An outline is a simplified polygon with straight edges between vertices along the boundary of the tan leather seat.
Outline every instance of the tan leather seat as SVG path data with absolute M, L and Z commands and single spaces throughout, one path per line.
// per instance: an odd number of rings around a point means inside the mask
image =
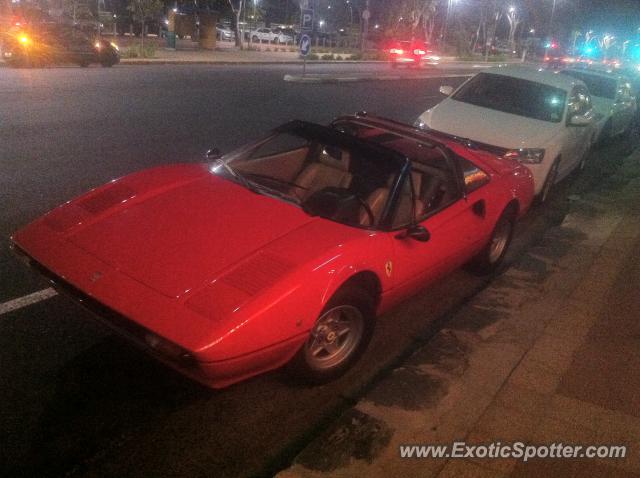
M 390 193 L 390 183 L 388 188 L 378 188 L 369 195 L 366 202 L 368 204 L 375 219 L 375 224 L 379 221 Z M 394 224 L 401 225 L 406 225 L 412 222 L 411 217 L 412 208 L 410 204 L 411 198 L 411 189 L 406 187 L 403 191 L 400 197 L 398 206 L 394 220 Z M 420 197 L 421 188 L 422 186 L 423 174 L 417 171 L 411 171 L 411 177 L 413 184 L 413 190 L 416 198 Z M 415 218 L 419 218 L 423 214 L 425 205 L 420 199 L 414 199 L 414 208 Z M 360 224 L 366 226 L 370 225 L 369 216 L 364 208 L 360 214 Z M 389 183 L 394 179 L 390 178 Z
M 377 188 L 368 196 L 366 202 L 369 207 L 374 218 L 374 224 L 378 222 L 383 211 L 383 209 L 388 199 L 390 191 L 389 188 Z M 360 216 L 359 221 L 361 225 L 366 226 L 372 225 L 368 213 L 363 207 Z
M 309 165 L 299 174 L 295 182 L 300 188 L 293 188 L 291 192 L 302 200 L 315 192 L 328 187 L 335 187 L 348 188 L 352 180 L 352 176 L 349 172 L 350 156 L 347 151 L 341 151 L 341 158 L 335 158 L 323 150 L 320 155 L 317 161 Z

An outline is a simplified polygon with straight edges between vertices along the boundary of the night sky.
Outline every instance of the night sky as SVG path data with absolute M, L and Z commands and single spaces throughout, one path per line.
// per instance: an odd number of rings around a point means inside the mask
M 591 29 L 597 32 L 606 33 L 610 33 L 619 36 L 627 36 L 636 32 L 640 25 L 640 0 L 579 0 L 577 4 L 578 15 L 576 19 L 578 24 L 584 29 Z M 559 6 L 564 0 L 557 0 Z

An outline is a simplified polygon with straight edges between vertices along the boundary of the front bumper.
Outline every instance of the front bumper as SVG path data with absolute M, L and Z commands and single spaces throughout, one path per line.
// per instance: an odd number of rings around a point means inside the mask
M 46 277 L 56 289 L 92 312 L 93 317 L 135 345 L 149 355 L 182 374 L 210 388 L 222 388 L 250 377 L 279 367 L 288 361 L 308 337 L 306 333 L 249 353 L 239 351 L 238 357 L 211 356 L 212 349 L 199 353 L 212 342 L 212 324 L 210 320 L 191 311 L 176 299 L 163 296 L 95 258 L 71 243 L 58 237 L 39 221 L 19 232 L 12 247 L 21 260 Z

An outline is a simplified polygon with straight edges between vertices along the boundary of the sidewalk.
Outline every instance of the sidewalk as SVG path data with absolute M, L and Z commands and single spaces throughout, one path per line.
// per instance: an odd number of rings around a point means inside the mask
M 543 239 L 504 274 L 457 312 L 428 344 L 415 352 L 403 366 L 392 371 L 350 410 L 298 455 L 292 467 L 279 473 L 278 478 L 335 476 L 371 478 L 393 476 L 411 477 L 584 476 L 597 477 L 640 476 L 640 255 L 640 152 L 633 153 L 612 177 L 602 177 L 597 185 L 576 183 L 580 196 L 572 196 L 569 211 L 560 225 L 546 229 Z M 534 459 L 525 463 L 511 459 L 400 459 L 399 445 L 451 444 L 456 441 L 477 444 L 524 442 L 534 444 L 628 445 L 626 459 Z

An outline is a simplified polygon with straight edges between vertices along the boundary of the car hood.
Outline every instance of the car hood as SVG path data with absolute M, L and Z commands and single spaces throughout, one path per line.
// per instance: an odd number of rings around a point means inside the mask
M 55 216 L 64 217 L 65 207 L 74 207 L 99 212 L 66 232 L 67 240 L 123 273 L 169 297 L 179 297 L 214 280 L 223 272 L 270 243 L 315 220 L 293 204 L 252 192 L 235 183 L 203 170 L 203 174 L 164 182 L 151 190 L 139 191 L 135 184 L 154 183 L 154 178 L 147 182 L 142 172 L 131 183 L 125 179 L 87 199 L 83 198 L 59 209 Z M 118 204 L 101 211 L 101 204 L 106 205 L 114 202 L 114 196 Z
M 544 147 L 556 134 L 559 124 L 524 117 L 477 106 L 447 98 L 439 104 L 423 113 L 420 118 L 430 129 L 491 145 L 509 149 L 522 148 L 537 148 Z

